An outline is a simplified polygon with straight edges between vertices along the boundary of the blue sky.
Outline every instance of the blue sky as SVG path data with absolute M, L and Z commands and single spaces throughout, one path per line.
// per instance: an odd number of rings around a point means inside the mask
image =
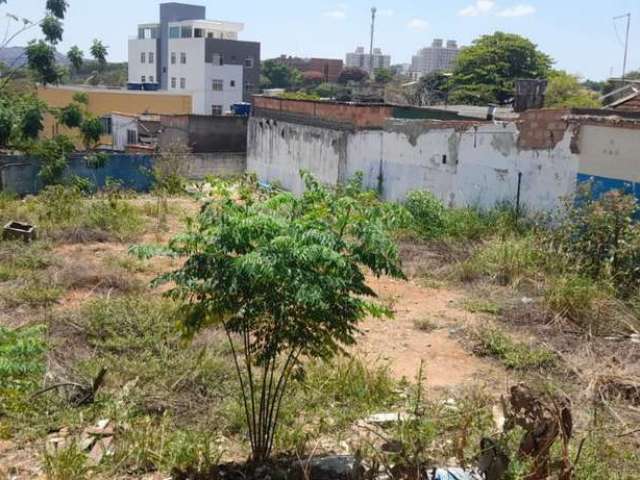
M 303 56 L 344 57 L 345 52 L 368 43 L 369 9 L 375 3 L 379 11 L 376 46 L 391 54 L 393 63 L 409 62 L 412 54 L 435 38 L 454 38 L 462 44 L 468 44 L 479 35 L 499 30 L 522 34 L 530 38 L 555 59 L 557 67 L 595 79 L 603 79 L 612 74 L 621 75 L 623 48 L 614 28 L 613 16 L 629 12 L 634 15 L 635 27 L 632 23 L 630 68 L 640 68 L 640 0 L 334 0 L 294 0 L 228 1 L 195 0 L 188 2 L 208 6 L 208 18 L 244 22 L 245 28 L 242 39 L 261 41 L 264 59 L 284 53 Z M 70 8 L 65 27 L 65 39 L 60 49 L 65 52 L 70 45 L 77 44 L 86 51 L 93 38 L 100 38 L 109 46 L 111 60 L 126 60 L 127 38 L 136 33 L 136 24 L 156 20 L 159 0 L 69 0 Z M 9 0 L 0 9 L 0 26 L 4 32 L 7 11 L 31 19 L 41 18 L 44 0 Z M 29 34 L 17 40 L 14 45 L 26 43 L 35 34 Z M 619 22 L 618 27 L 620 39 L 624 36 L 624 22 Z

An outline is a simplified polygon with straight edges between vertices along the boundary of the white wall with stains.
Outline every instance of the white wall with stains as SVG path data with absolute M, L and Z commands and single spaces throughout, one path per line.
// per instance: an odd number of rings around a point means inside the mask
M 575 192 L 581 158 L 579 150 L 572 151 L 573 130 L 568 128 L 562 139 L 551 149 L 522 148 L 519 144 L 519 132 L 516 123 L 451 125 L 411 120 L 388 120 L 382 130 L 343 130 L 255 117 L 249 123 L 248 171 L 257 173 L 260 179 L 280 184 L 287 189 L 299 194 L 303 187 L 298 176 L 299 169 L 309 170 L 323 182 L 334 185 L 362 171 L 366 187 L 380 191 L 385 200 L 402 201 L 413 190 L 429 190 L 450 206 L 474 206 L 489 208 L 503 202 L 514 204 L 517 198 L 519 173 L 521 176 L 521 204 L 530 211 L 550 210 L 559 205 L 563 198 Z M 640 144 L 640 135 L 635 131 L 635 140 L 628 130 L 603 127 L 605 131 L 591 131 L 596 127 L 587 127 L 589 135 L 596 140 L 580 140 L 579 147 L 585 150 L 582 161 L 586 165 L 598 164 L 602 155 L 597 152 L 612 142 L 623 145 L 626 153 L 621 156 L 626 170 L 631 146 Z

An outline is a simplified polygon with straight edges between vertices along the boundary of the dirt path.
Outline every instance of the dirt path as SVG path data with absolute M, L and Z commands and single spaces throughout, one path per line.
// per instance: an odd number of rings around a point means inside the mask
M 388 364 L 393 375 L 399 379 L 404 377 L 413 382 L 417 378 L 422 360 L 424 381 L 428 387 L 449 390 L 471 385 L 493 383 L 498 381 L 506 375 L 494 363 L 468 353 L 455 335 L 460 329 L 481 322 L 480 318 L 457 307 L 457 302 L 463 298 L 463 294 L 447 289 L 433 289 L 421 287 L 412 282 L 398 281 L 386 278 L 371 280 L 370 284 L 379 295 L 381 300 L 393 307 L 396 317 L 392 320 L 382 320 L 368 319 L 361 325 L 363 334 L 355 351 L 373 362 Z M 419 328 L 415 323 L 426 323 L 430 328 Z

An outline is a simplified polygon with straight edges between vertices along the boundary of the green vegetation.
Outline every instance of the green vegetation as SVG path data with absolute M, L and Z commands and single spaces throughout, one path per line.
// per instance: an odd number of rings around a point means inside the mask
M 566 72 L 562 71 L 555 71 L 550 74 L 545 100 L 545 107 L 552 108 L 562 108 L 566 107 L 575 108 L 601 108 L 598 94 L 588 89 L 582 85 L 577 77 Z
M 554 366 L 556 359 L 555 355 L 550 351 L 543 347 L 533 347 L 526 343 L 516 341 L 498 328 L 488 327 L 480 330 L 477 334 L 478 340 L 480 343 L 480 353 L 493 356 L 500 360 L 507 368 L 517 370 L 546 369 Z
M 303 80 L 302 75 L 297 69 L 289 67 L 275 60 L 267 60 L 262 63 L 261 72 L 261 88 L 269 89 L 270 88 L 275 88 L 294 89 L 302 84 Z
M 306 187 L 305 193 L 299 199 L 288 193 L 244 195 L 242 202 L 233 201 L 233 191 L 220 192 L 222 197 L 218 203 L 208 205 L 191 231 L 169 245 L 174 254 L 187 258 L 181 269 L 158 278 L 161 283 L 172 282 L 171 298 L 185 303 L 181 327 L 186 335 L 191 336 L 208 326 L 215 325 L 224 329 L 234 354 L 254 461 L 263 463 L 272 453 L 286 386 L 295 372 L 301 373 L 305 367 L 300 358 L 329 360 L 354 342 L 358 322 L 368 315 L 381 316 L 389 313 L 372 300 L 375 294 L 368 285 L 363 270 L 366 266 L 376 277 L 385 274 L 401 278 L 398 253 L 387 231 L 389 227 L 380 205 L 370 193 L 361 191 L 361 178 L 357 178 L 343 189 L 333 192 L 325 188 L 308 175 L 303 175 Z M 233 336 L 243 338 L 243 344 L 236 348 Z
M 519 35 L 500 32 L 489 35 L 485 35 L 475 40 L 471 46 L 461 51 L 456 64 L 451 81 L 451 88 L 452 92 L 449 97 L 449 103 L 462 103 L 484 105 L 491 103 L 503 103 L 512 98 L 515 91 L 515 83 L 517 79 L 528 79 L 547 78 L 551 70 L 552 61 L 550 57 L 538 50 L 536 45 L 527 39 Z

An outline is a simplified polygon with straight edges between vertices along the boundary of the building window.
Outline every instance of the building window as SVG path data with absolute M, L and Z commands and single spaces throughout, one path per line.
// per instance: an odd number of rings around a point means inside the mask
M 155 58 L 154 58 L 155 56 L 153 52 L 149 52 L 148 54 L 149 64 L 154 64 Z
M 213 32 L 209 31 L 208 33 L 207 31 L 207 38 L 211 38 L 210 39 L 214 38 L 214 36 Z
M 254 58 L 252 57 L 247 57 L 244 63 L 245 67 L 249 68 L 253 68 L 254 66 Z
M 143 51 L 140 55 L 140 61 L 142 64 L 146 63 L 146 53 L 144 52 Z
M 193 36 L 193 28 L 190 26 L 183 26 L 181 30 L 181 38 L 192 38 Z
M 183 51 L 180 55 L 180 63 L 182 64 L 186 64 L 187 62 L 187 54 L 184 52 Z
M 174 77 L 172 77 L 171 80 L 171 88 L 174 89 L 177 87 L 177 79 Z
M 169 32 L 169 38 L 175 39 L 180 37 L 181 30 L 180 27 L 170 27 Z
M 236 85 L 236 84 L 235 80 L 231 80 L 230 83 L 230 87 L 234 88 Z
M 137 144 L 138 142 L 138 138 L 137 131 L 135 130 L 127 130 L 127 143 L 128 145 Z
M 204 30 L 200 28 L 195 28 L 194 31 L 194 38 L 203 38 L 204 36 Z
M 215 91 L 223 91 L 224 87 L 224 81 L 220 79 L 213 79 L 212 82 L 212 90 Z
M 141 77 L 141 83 L 146 83 L 146 77 L 147 76 L 143 75 Z
M 254 85 L 251 83 L 247 82 L 246 84 L 245 82 L 244 89 L 246 94 L 251 94 L 254 90 Z
M 112 135 L 113 131 L 112 124 L 112 117 L 110 116 L 106 116 L 101 118 L 102 132 L 106 135 Z
M 150 76 L 149 78 L 149 82 L 152 83 L 154 83 L 154 76 Z
M 214 116 L 218 116 L 222 115 L 223 111 L 223 109 L 222 105 L 212 105 L 212 115 Z
M 177 60 L 177 57 L 175 52 L 171 52 L 171 64 L 175 65 Z
M 214 53 L 212 56 L 212 63 L 214 66 L 223 65 L 223 57 L 222 55 L 218 53 Z
M 186 78 L 180 78 L 180 88 L 182 89 L 186 89 Z

